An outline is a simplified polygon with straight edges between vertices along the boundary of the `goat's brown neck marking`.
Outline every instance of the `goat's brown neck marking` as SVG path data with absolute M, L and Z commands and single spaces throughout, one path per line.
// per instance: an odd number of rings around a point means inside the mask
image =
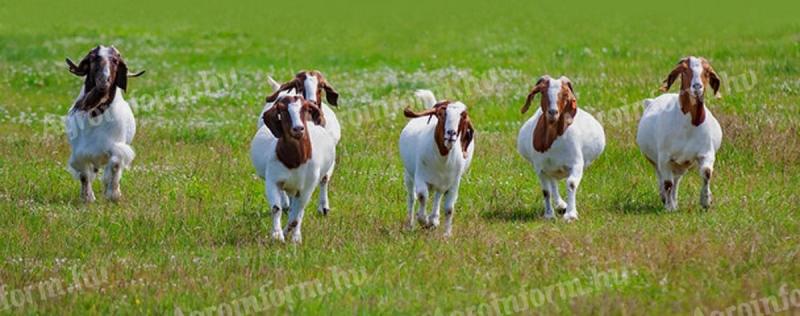
M 691 113 L 691 121 L 694 126 L 699 126 L 704 122 L 705 118 L 705 110 L 704 103 L 697 98 L 696 97 L 692 97 L 688 91 L 684 89 L 682 89 L 679 95 L 679 99 L 682 113 L 686 114 L 687 113 Z
M 116 86 L 112 86 L 106 91 L 101 91 L 95 88 L 93 83 L 90 84 L 88 79 L 84 87 L 84 96 L 75 102 L 74 108 L 81 111 L 85 111 L 89 113 L 91 117 L 96 117 L 103 114 L 110 106 L 116 96 Z
M 555 123 L 548 123 L 543 112 L 538 120 L 533 133 L 533 145 L 535 150 L 539 152 L 543 152 L 547 151 L 558 137 L 564 134 L 567 129 L 571 124 L 572 120 L 571 118 L 572 114 L 567 112 L 561 114 Z
M 279 138 L 276 148 L 276 153 L 278 158 L 287 168 L 292 169 L 296 168 L 311 159 L 312 149 L 309 135 L 307 131 L 300 139 L 296 139 L 288 135 Z

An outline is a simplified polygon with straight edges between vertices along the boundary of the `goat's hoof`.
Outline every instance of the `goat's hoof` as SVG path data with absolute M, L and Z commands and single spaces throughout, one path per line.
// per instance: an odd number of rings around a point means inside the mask
M 575 211 L 571 211 L 573 212 L 568 212 L 564 214 L 564 220 L 567 222 L 573 222 L 578 220 L 578 213 Z
M 417 221 L 420 226 L 424 228 L 427 228 L 429 224 L 428 223 L 427 217 L 426 217 L 423 215 L 418 215 L 417 217 Z
M 273 231 L 271 236 L 272 240 L 277 241 L 282 243 L 285 242 L 283 231 L 279 230 L 275 231 Z
M 544 217 L 545 220 L 551 220 L 555 218 L 555 217 L 554 213 L 550 212 L 551 213 L 546 212 L 543 217 Z
M 452 236 L 452 232 L 450 231 L 446 231 L 443 235 L 444 238 L 451 238 Z
M 330 210 L 330 208 L 327 208 L 323 207 L 318 209 L 318 213 L 319 213 L 324 216 L 327 216 L 329 214 Z
M 429 227 L 427 228 L 437 228 L 440 224 L 440 222 L 439 217 L 430 216 L 428 220 L 428 223 Z
M 564 211 L 566 210 L 568 206 L 566 202 L 564 200 L 560 200 L 555 203 L 555 210 L 559 212 Z
M 291 240 L 290 238 L 291 243 L 296 244 L 301 244 L 302 242 L 302 238 L 301 234 L 298 233 L 292 234 Z
M 94 194 L 85 194 L 80 198 L 84 201 L 83 202 L 88 204 L 91 203 L 95 202 L 96 198 L 95 198 Z
M 712 199 L 711 195 L 702 195 L 700 201 L 701 206 L 705 209 L 711 208 L 710 207 L 712 203 Z
M 115 191 L 106 191 L 105 195 L 107 199 L 113 202 L 118 202 L 121 200 L 122 196 L 122 195 L 121 191 L 117 190 L 113 190 Z

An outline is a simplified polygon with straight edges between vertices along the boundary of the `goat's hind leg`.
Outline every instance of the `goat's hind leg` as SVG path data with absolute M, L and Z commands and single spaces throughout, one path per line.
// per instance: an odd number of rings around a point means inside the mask
M 328 188 L 329 184 L 333 171 L 333 165 L 328 173 L 322 176 L 319 185 L 319 190 L 320 188 L 319 194 L 318 213 L 326 217 L 330 211 L 330 208 L 328 196 Z
M 415 193 L 414 182 L 412 177 L 406 174 L 404 178 L 404 183 L 406 187 L 407 193 L 407 216 L 406 223 L 407 229 L 413 229 L 414 225 L 414 215 Z
M 700 198 L 700 203 L 703 208 L 707 209 L 711 206 L 712 200 L 712 193 L 710 187 L 713 174 L 713 159 L 703 159 L 699 161 L 699 171 L 701 176 L 703 180 L 703 184 L 701 189 Z

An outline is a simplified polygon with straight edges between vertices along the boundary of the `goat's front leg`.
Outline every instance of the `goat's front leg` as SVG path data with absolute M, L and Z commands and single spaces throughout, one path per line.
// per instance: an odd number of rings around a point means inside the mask
M 442 193 L 438 191 L 434 192 L 433 200 L 431 201 L 432 205 L 432 210 L 430 215 L 428 218 L 428 228 L 436 228 L 441 224 L 439 219 L 440 215 L 440 208 Z
M 445 219 L 444 236 L 448 237 L 452 236 L 452 229 L 453 217 L 455 209 L 455 204 L 458 198 L 459 184 L 457 184 L 444 194 L 445 199 L 444 203 L 445 211 Z
M 710 189 L 711 181 L 713 174 L 713 170 L 714 158 L 707 158 L 699 160 L 699 171 L 701 176 L 703 180 L 703 183 L 700 194 L 700 203 L 703 208 L 709 208 L 712 202 L 712 194 Z
M 421 227 L 428 227 L 428 220 L 426 214 L 426 203 L 429 197 L 429 191 L 428 184 L 420 179 L 415 179 L 415 191 L 416 197 L 418 201 L 417 220 Z
M 111 157 L 111 158 L 105 168 L 103 176 L 103 181 L 105 188 L 105 194 L 106 198 L 114 202 L 120 201 L 122 195 L 120 188 L 120 182 L 122 175 L 123 170 L 122 166 L 117 157 Z
M 283 198 L 285 196 L 285 192 L 278 187 L 276 183 L 267 180 L 265 183 L 265 191 L 267 199 L 271 207 L 272 225 L 272 229 L 271 236 L 273 240 L 284 242 L 285 240 L 283 232 L 281 228 L 281 222 Z
M 291 234 L 291 241 L 298 244 L 302 242 L 301 228 L 304 214 L 304 210 L 311 198 L 313 190 L 309 190 L 306 192 L 302 192 L 297 196 L 291 197 L 291 209 L 286 227 L 284 232 L 285 236 Z
M 554 212 L 551 203 L 551 192 L 553 185 L 551 185 L 551 182 L 556 182 L 549 177 L 550 176 L 545 175 L 543 171 L 538 171 L 538 174 L 542 191 L 544 203 L 544 219 L 550 219 L 554 218 Z
M 569 222 L 573 221 L 578 219 L 578 215 L 576 203 L 576 197 L 577 191 L 581 181 L 583 172 L 583 165 L 574 165 L 566 181 L 567 195 L 567 209 L 564 215 L 564 219 Z
M 658 170 L 660 177 L 660 183 L 662 195 L 662 200 L 667 211 L 673 211 L 677 209 L 677 206 L 673 198 L 675 189 L 675 184 L 674 177 L 670 163 L 668 158 L 664 159 L 660 158 L 658 164 Z

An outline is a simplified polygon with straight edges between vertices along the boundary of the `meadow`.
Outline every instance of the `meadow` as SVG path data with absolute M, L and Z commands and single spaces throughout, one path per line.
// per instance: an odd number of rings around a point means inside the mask
M 0 1 L 0 314 L 206 314 L 403 314 L 575 314 L 644 315 L 705 314 L 771 296 L 780 299 L 781 289 L 800 289 L 800 142 L 800 25 L 796 1 L 665 2 L 559 3 L 532 1 L 312 1 L 271 3 L 250 0 L 226 4 L 183 1 Z M 326 218 L 316 213 L 316 201 L 307 208 L 303 245 L 279 244 L 269 239 L 269 214 L 262 181 L 255 176 L 248 151 L 262 104 L 269 91 L 267 75 L 285 82 L 301 69 L 320 69 L 341 95 L 336 113 L 344 127 L 330 192 L 332 211 Z M 705 56 L 723 77 L 722 97 L 707 104 L 722 126 L 724 135 L 715 170 L 713 207 L 706 211 L 699 206 L 700 176 L 692 171 L 682 181 L 678 212 L 665 212 L 658 196 L 655 173 L 636 147 L 635 136 L 643 99 L 657 95 L 659 85 L 680 58 L 689 55 Z M 126 96 L 137 118 L 136 159 L 122 179 L 123 201 L 114 204 L 102 199 L 99 180 L 94 187 L 99 201 L 87 206 L 79 200 L 79 184 L 65 169 L 70 150 L 61 122 L 83 82 L 68 72 L 63 58 L 80 59 L 97 44 L 116 45 L 132 71 L 147 70 L 145 76 L 130 79 Z M 477 131 L 474 161 L 462 184 L 451 238 L 443 238 L 440 231 L 403 229 L 406 197 L 396 139 L 407 120 L 401 114 L 405 106 L 420 107 L 412 91 L 431 88 L 438 97 L 464 101 Z M 518 113 L 531 86 L 542 74 L 572 78 L 580 107 L 602 120 L 607 138 L 606 151 L 586 172 L 578 194 L 578 222 L 544 221 L 541 190 L 530 165 L 516 153 L 516 133 L 530 114 Z

